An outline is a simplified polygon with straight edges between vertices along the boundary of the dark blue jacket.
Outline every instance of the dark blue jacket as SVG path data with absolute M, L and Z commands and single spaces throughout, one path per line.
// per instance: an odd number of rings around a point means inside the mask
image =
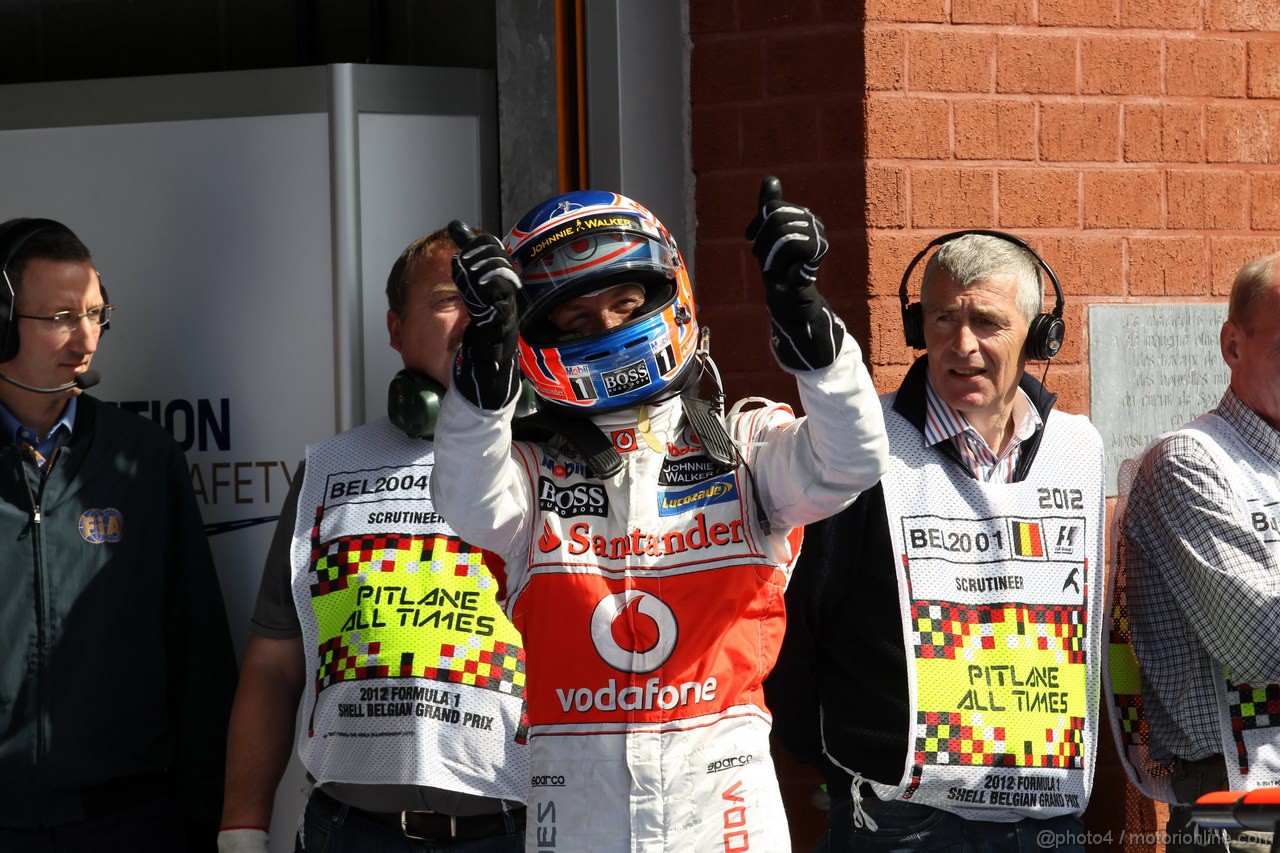
M 0 436 L 0 627 L 5 641 L 0 660 L 0 827 L 28 829 L 66 824 L 166 791 L 176 797 L 191 827 L 201 826 L 201 839 L 184 849 L 212 849 L 221 805 L 226 729 L 237 674 L 220 589 L 183 452 L 165 431 L 152 422 L 81 395 L 73 435 L 52 455 L 44 479 L 29 452 Z

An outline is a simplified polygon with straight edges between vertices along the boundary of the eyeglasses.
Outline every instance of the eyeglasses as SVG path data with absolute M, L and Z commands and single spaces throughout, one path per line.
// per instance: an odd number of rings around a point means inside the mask
M 82 318 L 89 318 L 92 325 L 104 326 L 108 323 L 115 306 L 107 304 L 82 312 L 62 311 L 46 316 L 19 314 L 13 315 L 19 318 L 41 320 L 50 323 L 58 330 L 64 332 L 74 332 L 80 327 Z

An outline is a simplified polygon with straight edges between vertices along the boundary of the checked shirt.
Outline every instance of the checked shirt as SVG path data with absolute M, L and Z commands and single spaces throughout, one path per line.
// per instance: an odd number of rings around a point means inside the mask
M 1152 735 L 1151 750 L 1154 760 L 1205 758 L 1222 752 L 1218 710 L 1222 666 L 1226 665 L 1234 682 L 1280 682 L 1280 565 L 1277 556 L 1243 513 L 1224 474 L 1204 446 L 1185 434 L 1172 434 L 1156 441 L 1143 457 L 1121 526 L 1121 557 L 1126 571 L 1133 641 L 1143 671 L 1145 704 Z M 1228 390 L 1215 411 L 1242 436 L 1243 441 L 1280 473 L 1280 434 Z

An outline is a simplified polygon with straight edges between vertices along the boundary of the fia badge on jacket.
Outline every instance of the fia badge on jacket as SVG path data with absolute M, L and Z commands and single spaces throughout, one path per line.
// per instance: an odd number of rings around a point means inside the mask
M 123 529 L 123 517 L 119 510 L 112 508 L 86 510 L 80 517 L 78 524 L 79 533 L 84 540 L 92 544 L 112 543 L 121 541 Z

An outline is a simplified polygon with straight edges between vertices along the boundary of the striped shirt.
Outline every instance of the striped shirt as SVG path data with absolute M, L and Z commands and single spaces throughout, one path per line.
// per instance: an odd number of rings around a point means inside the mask
M 926 379 L 927 408 L 924 433 L 926 445 L 934 446 L 950 439 L 975 478 L 982 482 L 999 483 L 1010 483 L 1021 456 L 1022 443 L 1040 430 L 1043 420 L 1021 387 L 1017 389 L 1011 413 L 1015 426 L 1013 434 L 1003 453 L 997 456 L 977 430 L 967 420 L 962 413 L 945 403 Z
M 1143 670 L 1144 705 L 1151 730 L 1151 754 L 1156 761 L 1200 759 L 1223 752 L 1218 713 L 1221 669 L 1228 666 L 1235 681 L 1280 682 L 1280 562 L 1242 510 L 1218 464 L 1197 440 L 1179 433 L 1156 442 L 1143 456 L 1121 521 L 1119 558 L 1124 562 L 1132 639 Z M 1257 454 L 1280 471 L 1280 434 L 1228 390 L 1216 411 Z

